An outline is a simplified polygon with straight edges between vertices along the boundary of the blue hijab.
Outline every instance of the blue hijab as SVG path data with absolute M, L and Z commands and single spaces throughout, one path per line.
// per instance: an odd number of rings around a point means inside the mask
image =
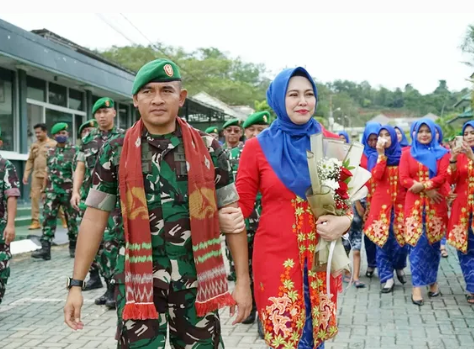
M 464 124 L 462 129 L 462 133 L 464 136 L 465 128 L 466 130 L 467 126 L 470 126 L 474 128 L 474 119 L 473 121 L 469 121 Z M 474 147 L 470 147 L 473 149 L 474 151 Z
M 349 134 L 345 131 L 341 131 L 337 134 L 340 136 L 344 136 L 345 140 L 346 140 L 346 143 L 350 143 L 350 139 Z
M 393 128 L 396 129 L 401 133 L 402 137 L 401 143 L 400 141 L 399 144 L 402 148 L 409 146 L 409 143 L 407 138 L 405 134 L 400 127 L 396 126 Z
M 400 161 L 401 154 L 402 152 L 400 143 L 398 141 L 397 132 L 396 134 L 395 128 L 389 125 L 384 125 L 386 126 L 382 126 L 380 130 L 387 130 L 390 135 L 391 139 L 391 143 L 390 147 L 385 149 L 385 154 L 387 157 L 387 165 L 390 166 L 398 166 Z
M 441 146 L 443 143 L 443 132 L 440 125 L 439 125 L 435 123 L 435 127 L 438 132 L 439 136 L 438 141 Z
M 298 67 L 299 68 L 286 69 L 279 74 L 270 85 L 267 91 L 267 103 L 277 115 L 277 119 L 265 130 L 257 136 L 260 145 L 267 160 L 277 176 L 287 188 L 300 197 L 306 199 L 305 191 L 311 186 L 306 151 L 311 149 L 310 144 L 310 135 L 321 132 L 322 128 L 316 120 L 312 117 L 306 124 L 300 125 L 294 124 L 290 119 L 286 111 L 285 99 L 288 87 L 289 81 L 294 75 L 304 76 L 308 79 L 312 86 L 317 99 L 317 89 L 312 78 L 304 68 Z
M 440 145 L 436 138 L 436 130 L 435 123 L 430 119 L 420 119 L 416 124 L 414 128 L 415 135 L 410 152 L 414 159 L 426 166 L 429 170 L 429 177 L 431 178 L 435 176 L 437 172 L 437 160 L 441 159 L 449 151 Z M 422 125 L 427 125 L 431 132 L 432 138 L 430 144 L 425 145 L 418 142 L 416 135 L 417 135 Z
M 371 171 L 374 166 L 375 166 L 377 161 L 378 155 L 377 151 L 375 147 L 373 148 L 368 145 L 368 140 L 371 135 L 374 134 L 378 136 L 381 127 L 380 123 L 374 122 L 368 122 L 365 127 L 362 139 L 362 143 L 364 146 L 364 153 L 367 158 L 367 171 Z
M 414 140 L 415 138 L 416 140 L 416 135 L 414 138 L 413 135 L 414 131 L 415 133 L 415 129 L 417 125 L 418 121 L 416 121 L 412 123 L 410 127 L 410 137 L 412 141 L 413 144 Z

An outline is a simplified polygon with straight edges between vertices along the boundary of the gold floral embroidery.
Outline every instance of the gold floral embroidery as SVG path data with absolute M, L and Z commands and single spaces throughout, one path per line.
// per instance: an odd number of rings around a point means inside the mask
M 464 253 L 468 252 L 467 251 L 467 244 L 465 244 L 465 241 L 467 241 L 467 230 L 465 226 L 466 225 L 455 225 L 451 231 L 450 232 L 448 239 L 448 243 L 449 243 L 457 249 Z
M 297 328 L 296 324 L 304 324 L 305 314 L 304 303 L 301 294 L 294 288 L 294 284 L 291 278 L 292 270 L 295 266 L 294 260 L 289 259 L 284 262 L 284 273 L 280 276 L 282 285 L 279 289 L 278 297 L 269 297 L 270 304 L 261 313 L 262 324 L 264 325 L 265 339 L 268 345 L 275 349 L 286 348 L 297 348 L 298 341 L 302 334 L 303 326 Z M 298 331 L 298 336 L 294 336 L 295 331 Z

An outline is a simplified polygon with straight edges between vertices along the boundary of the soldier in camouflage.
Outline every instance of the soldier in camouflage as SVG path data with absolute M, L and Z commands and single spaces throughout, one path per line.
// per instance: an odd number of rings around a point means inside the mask
M 254 240 L 255 235 L 257 231 L 262 208 L 261 203 L 261 194 L 258 192 L 253 212 L 249 218 L 245 220 L 247 233 L 248 243 L 249 268 L 253 301 L 253 305 L 251 313 L 249 317 L 242 322 L 245 324 L 251 324 L 255 322 L 257 311 L 253 290 L 254 290 L 253 275 L 252 263 Z M 247 140 L 255 137 L 269 126 L 270 118 L 270 113 L 266 111 L 258 112 L 251 115 L 246 119 L 243 125 L 245 138 Z M 258 320 L 258 331 L 259 335 L 263 340 L 263 329 L 260 320 Z
M 78 229 L 77 224 L 77 211 L 71 206 L 70 201 L 72 193 L 74 160 L 76 152 L 76 148 L 68 143 L 68 125 L 65 123 L 57 123 L 52 128 L 51 133 L 54 137 L 57 143 L 55 147 L 51 148 L 47 156 L 47 172 L 42 192 L 44 193 L 43 224 L 43 233 L 41 239 L 41 249 L 32 253 L 32 258 L 40 258 L 47 260 L 51 260 L 51 244 L 55 234 L 59 207 L 63 208 L 66 218 L 68 229 L 69 247 L 70 257 L 74 258 L 75 253 Z
M 15 168 L 11 162 L 0 155 L 0 303 L 1 305 L 5 292 L 8 279 L 10 275 L 10 269 L 9 265 L 12 257 L 10 250 L 10 244 L 15 238 L 15 220 L 17 208 L 17 199 L 20 195 L 19 186 L 20 186 L 18 176 Z M 0 130 L 0 149 L 2 148 L 3 144 L 1 129 Z
M 118 236 L 119 254 L 115 278 L 118 285 L 116 290 L 118 315 L 117 339 L 119 348 L 164 349 L 168 330 L 172 348 L 216 349 L 223 348 L 218 311 L 211 311 L 201 318 L 196 315 L 197 272 L 193 257 L 188 194 L 188 173 L 181 130 L 176 121 L 178 111 L 185 101 L 187 91 L 182 89 L 177 66 L 172 61 L 156 60 L 148 64 L 138 72 L 134 86 L 134 104 L 138 109 L 145 126 L 141 138 L 135 143 L 141 147 L 144 187 L 151 234 L 153 269 L 153 297 L 159 319 L 133 320 L 122 320 L 122 314 L 125 304 L 125 240 L 122 227 Z M 106 143 L 101 151 L 93 173 L 93 186 L 86 201 L 88 207 L 82 222 L 73 281 L 82 282 L 92 257 L 92 249 L 99 247 L 99 235 L 105 226 L 107 217 L 120 201 L 118 180 L 120 171 L 127 171 L 119 166 L 124 137 L 119 137 Z M 202 140 L 206 144 L 215 168 L 215 185 L 219 208 L 220 229 L 225 233 L 240 231 L 245 226 L 240 211 L 237 207 L 238 198 L 228 160 L 218 142 L 205 133 L 201 133 Z M 247 251 L 245 234 L 239 233 L 227 237 L 238 262 L 236 266 L 240 283 L 236 285 L 234 296 L 239 306 L 238 323 L 249 315 L 251 304 L 251 298 L 248 289 Z M 65 321 L 72 329 L 79 329 L 84 326 L 76 321 L 82 305 L 82 295 L 79 287 L 71 287 L 65 309 Z M 224 213 L 226 209 L 237 210 L 231 214 Z
M 238 119 L 232 119 L 223 124 L 223 131 L 225 139 L 225 143 L 223 147 L 228 157 L 232 170 L 233 178 L 235 182 L 237 173 L 239 161 L 244 144 L 241 140 L 243 135 L 243 131 L 241 125 L 241 121 Z M 226 251 L 226 256 L 229 261 L 230 269 L 230 273 L 228 276 L 229 281 L 236 281 L 235 272 L 235 268 L 229 248 L 227 246 Z
M 72 206 L 83 214 L 85 207 L 83 203 L 87 197 L 92 183 L 92 174 L 99 152 L 103 145 L 107 141 L 124 135 L 124 130 L 116 127 L 113 122 L 116 116 L 115 103 L 111 98 L 103 97 L 96 101 L 92 109 L 97 129 L 91 129 L 87 136 L 82 139 L 81 145 L 76 160 L 76 167 L 74 177 L 73 193 L 71 199 Z M 95 300 L 95 304 L 100 305 L 105 305 L 110 309 L 115 309 L 114 290 L 114 281 L 113 277 L 118 251 L 118 245 L 116 237 L 118 233 L 117 230 L 120 225 L 120 212 L 117 208 L 109 218 L 109 222 L 104 235 L 104 240 L 95 259 L 90 268 L 90 277 L 87 283 L 85 290 L 97 289 L 103 287 L 99 274 L 100 271 L 107 285 L 107 290 L 103 295 Z M 94 125 L 92 120 L 88 122 L 89 127 Z M 86 127 L 87 123 L 82 126 Z

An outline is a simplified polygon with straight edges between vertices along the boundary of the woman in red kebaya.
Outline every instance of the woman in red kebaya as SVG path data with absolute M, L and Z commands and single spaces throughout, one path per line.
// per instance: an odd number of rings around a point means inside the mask
M 429 119 L 422 119 L 417 122 L 414 128 L 412 148 L 402 153 L 399 169 L 401 184 L 408 190 L 405 202 L 406 241 L 411 247 L 409 256 L 412 275 L 412 303 L 419 306 L 424 305 L 421 287 L 429 286 L 428 297 L 436 297 L 440 294 L 437 282 L 437 276 L 440 260 L 440 241 L 444 234 L 447 223 L 447 206 L 445 198 L 448 194 L 445 184 L 449 162 L 448 150 L 440 146 L 436 136 L 436 129 L 434 123 Z
M 452 205 L 451 215 L 448 230 L 448 243 L 455 247 L 458 251 L 458 257 L 463 275 L 466 283 L 467 300 L 470 304 L 474 304 L 474 241 L 473 224 L 474 200 L 474 121 L 468 121 L 463 128 L 463 137 L 464 143 L 462 147 L 453 149 L 448 170 L 448 179 L 451 184 L 455 186 L 454 194 L 455 198 Z
M 392 292 L 394 287 L 394 270 L 401 284 L 406 284 L 404 269 L 406 265 L 405 233 L 404 224 L 404 215 L 403 208 L 407 189 L 400 185 L 399 176 L 399 165 L 402 152 L 395 129 L 387 124 L 380 129 L 377 145 L 378 159 L 371 172 L 375 189 L 372 194 L 371 203 L 372 210 L 370 212 L 364 228 L 364 234 L 377 245 L 376 259 L 379 278 L 384 285 L 381 292 L 386 293 Z
M 252 212 L 257 192 L 262 194 L 262 212 L 254 243 L 253 267 L 255 287 L 254 291 L 258 312 L 264 328 L 264 337 L 267 344 L 274 349 L 296 348 L 303 349 L 324 348 L 324 342 L 337 334 L 336 311 L 337 292 L 341 287 L 341 277 L 331 278 L 331 295 L 327 295 L 326 272 L 315 272 L 311 270 L 315 248 L 320 237 L 330 241 L 338 239 L 350 228 L 351 216 L 324 216 L 316 220 L 312 214 L 306 199 L 306 191 L 311 185 L 306 152 L 310 147 L 310 135 L 321 132 L 327 137 L 339 137 L 326 131 L 313 117 L 317 100 L 317 90 L 313 80 L 304 68 L 285 69 L 272 82 L 267 92 L 267 100 L 270 107 L 275 111 L 277 118 L 270 127 L 254 138 L 247 141 L 241 156 L 236 183 L 244 216 L 248 217 Z
M 381 125 L 376 122 L 367 122 L 362 138 L 362 143 L 364 146 L 364 152 L 362 157 L 360 166 L 370 171 L 371 171 L 376 164 L 378 156 L 376 148 L 377 140 Z M 372 278 L 375 269 L 377 265 L 376 262 L 376 245 L 364 234 L 364 246 L 366 251 L 367 263 L 368 264 L 366 274 L 367 278 Z M 374 181 L 371 179 L 367 182 L 368 194 L 365 200 L 360 203 L 356 202 L 355 207 L 358 214 L 366 220 L 370 211 L 371 199 L 373 193 L 375 189 Z

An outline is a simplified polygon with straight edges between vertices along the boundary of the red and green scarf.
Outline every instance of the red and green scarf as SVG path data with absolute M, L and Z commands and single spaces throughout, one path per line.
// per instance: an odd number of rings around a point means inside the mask
M 188 189 L 192 244 L 194 261 L 196 266 L 198 285 L 196 304 L 197 316 L 203 316 L 209 312 L 235 303 L 229 292 L 221 247 L 215 186 L 215 170 L 208 150 L 199 133 L 178 116 L 177 121 L 182 133 L 186 160 L 188 168 Z M 122 316 L 124 320 L 130 319 L 139 320 L 159 318 L 153 302 L 153 275 L 151 235 L 141 162 L 141 140 L 144 124 L 140 119 L 126 134 L 123 145 L 120 162 L 119 183 L 125 238 L 125 273 L 126 303 Z

